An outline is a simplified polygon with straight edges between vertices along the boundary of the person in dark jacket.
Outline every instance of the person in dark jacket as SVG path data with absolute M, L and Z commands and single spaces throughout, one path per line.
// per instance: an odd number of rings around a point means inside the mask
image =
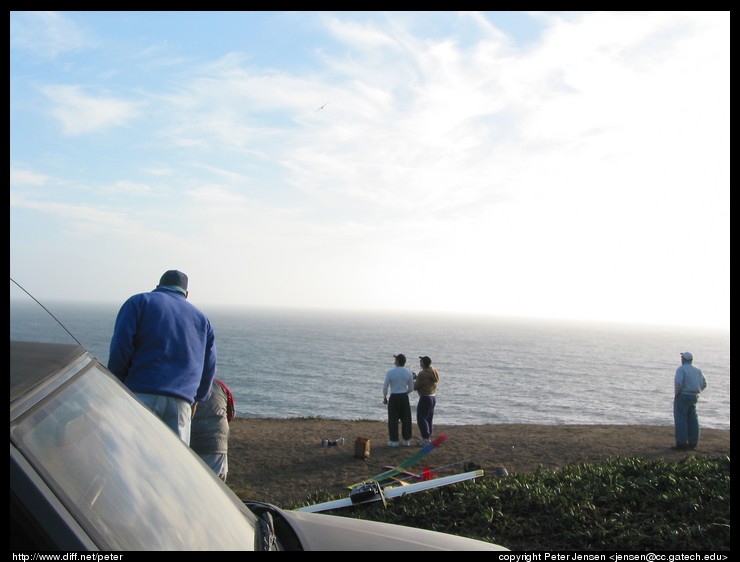
M 198 403 L 207 397 L 216 373 L 216 348 L 214 331 L 207 316 L 188 301 L 188 276 L 177 270 L 169 270 L 163 274 L 157 287 L 150 292 L 133 295 L 124 302 L 117 315 L 111 340 L 108 367 L 143 403 L 159 417 L 189 445 L 191 421 Z
M 228 471 L 228 444 L 230 429 L 229 425 L 234 416 L 234 405 L 231 393 L 226 385 L 218 379 L 214 379 L 210 395 L 204 401 L 200 402 L 196 413 L 192 421 L 191 430 L 190 446 L 212 469 L 225 483 Z

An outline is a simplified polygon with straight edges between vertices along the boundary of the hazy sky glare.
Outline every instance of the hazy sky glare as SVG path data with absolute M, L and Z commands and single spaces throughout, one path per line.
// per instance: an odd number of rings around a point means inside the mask
M 537 13 L 513 12 L 11 12 L 10 23 L 10 275 L 38 298 L 119 302 L 131 294 L 152 289 L 164 270 L 177 267 L 189 275 L 194 304 L 228 304 L 341 309 L 416 310 L 729 327 L 729 12 L 631 12 Z

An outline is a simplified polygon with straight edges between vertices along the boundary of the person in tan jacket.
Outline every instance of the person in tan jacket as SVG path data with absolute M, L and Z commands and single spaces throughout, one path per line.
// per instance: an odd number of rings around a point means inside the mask
M 420 362 L 421 370 L 418 374 L 414 374 L 414 389 L 419 393 L 419 399 L 416 412 L 417 422 L 422 438 L 418 444 L 422 447 L 427 445 L 431 439 L 433 431 L 433 419 L 436 402 L 436 390 L 439 379 L 439 374 L 436 368 L 431 366 L 432 360 L 427 356 L 419 356 Z

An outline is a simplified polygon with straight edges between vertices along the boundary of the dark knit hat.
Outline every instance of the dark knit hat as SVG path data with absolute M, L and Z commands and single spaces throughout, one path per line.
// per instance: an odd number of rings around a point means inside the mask
M 188 278 L 186 274 L 177 270 L 169 270 L 164 273 L 160 279 L 159 286 L 176 286 L 181 288 L 187 292 L 188 286 Z

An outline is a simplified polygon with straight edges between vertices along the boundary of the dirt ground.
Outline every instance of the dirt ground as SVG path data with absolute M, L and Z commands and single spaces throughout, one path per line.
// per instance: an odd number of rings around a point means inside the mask
M 241 499 L 266 502 L 287 508 L 298 507 L 311 493 L 322 491 L 335 495 L 349 494 L 348 487 L 383 471 L 385 466 L 395 466 L 419 450 L 416 437 L 411 439 L 412 447 L 388 448 L 387 422 L 334 420 L 320 418 L 272 419 L 236 419 L 231 424 L 228 483 Z M 697 451 L 683 452 L 669 449 L 674 443 L 673 426 L 615 425 L 491 425 L 435 426 L 434 437 L 446 435 L 447 439 L 411 469 L 421 471 L 425 465 L 439 476 L 464 472 L 471 462 L 485 470 L 485 478 L 496 478 L 503 468 L 509 473 L 532 472 L 539 468 L 558 469 L 568 464 L 597 462 L 614 458 L 639 456 L 648 459 L 679 459 L 688 455 L 730 456 L 730 430 L 702 429 Z M 354 457 L 356 437 L 370 438 L 370 457 L 366 461 Z M 345 438 L 344 446 L 322 447 L 322 439 L 336 439 Z

